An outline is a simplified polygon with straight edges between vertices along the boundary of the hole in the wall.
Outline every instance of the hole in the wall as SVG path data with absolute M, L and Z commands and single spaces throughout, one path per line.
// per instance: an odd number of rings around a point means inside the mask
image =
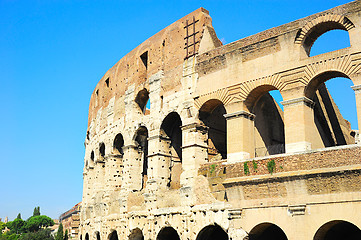
M 118 133 L 120 134 L 117 134 L 114 140 L 113 146 L 114 150 L 114 153 L 117 154 L 123 155 L 123 151 L 124 141 L 122 134 Z
M 105 156 L 105 144 L 104 143 L 100 143 L 99 148 L 99 153 L 102 158 L 106 157 Z
M 106 86 L 109 87 L 109 78 L 107 78 L 105 82 Z
M 137 103 L 141 110 L 143 114 L 146 114 L 147 112 L 147 104 L 149 101 L 149 107 L 150 109 L 149 93 L 147 89 L 145 88 L 138 92 L 138 93 L 135 99 L 136 104 Z
M 140 57 L 146 69 L 147 69 L 148 65 L 148 51 L 147 51 L 143 53 Z

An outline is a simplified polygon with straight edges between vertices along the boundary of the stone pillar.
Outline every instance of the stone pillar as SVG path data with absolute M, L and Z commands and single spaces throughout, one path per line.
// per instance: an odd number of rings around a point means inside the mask
M 148 156 L 148 183 L 155 184 L 156 184 L 158 188 L 166 189 L 169 179 L 170 158 L 170 154 L 166 152 L 165 145 L 170 144 L 170 139 L 164 137 L 159 135 L 155 135 L 150 137 L 149 138 L 148 143 L 149 149 Z
M 239 111 L 233 113 L 225 114 L 224 116 L 227 122 L 227 162 L 230 163 L 238 162 L 247 159 L 255 157 L 254 130 L 254 121 L 255 115 L 251 113 L 244 111 Z
M 361 125 L 361 85 L 356 85 L 351 87 L 355 92 L 356 107 L 357 111 L 358 126 L 359 132 L 360 133 Z M 361 143 L 360 135 L 361 134 L 358 134 L 356 139 L 355 140 L 356 143 L 359 144 Z
M 138 151 L 138 147 L 134 145 L 128 145 L 123 147 L 124 151 L 123 164 L 124 162 L 124 183 L 121 187 L 130 191 L 136 191 L 141 190 L 142 186 L 142 162 L 143 160 L 141 156 Z
M 300 97 L 298 98 L 292 99 L 281 102 L 284 107 L 284 117 L 285 133 L 286 153 L 296 152 L 310 150 L 316 146 L 317 146 L 316 140 L 319 135 L 314 122 L 314 115 L 313 110 L 314 102 L 310 99 L 306 97 Z
M 199 123 L 190 123 L 181 127 L 183 139 L 182 140 L 182 166 L 183 170 L 180 181 L 182 186 L 193 186 L 193 180 L 198 174 L 197 172 L 200 165 L 207 162 L 208 157 L 207 150 L 208 149 L 207 142 L 207 134 L 208 130 L 207 127 Z

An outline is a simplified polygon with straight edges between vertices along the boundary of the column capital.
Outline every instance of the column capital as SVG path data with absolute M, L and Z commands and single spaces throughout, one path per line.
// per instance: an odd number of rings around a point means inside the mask
M 250 120 L 254 120 L 255 116 L 255 115 L 249 112 L 245 111 L 241 110 L 243 111 L 234 112 L 234 113 L 225 114 L 223 115 L 227 120 L 235 118 L 239 118 L 242 117 Z
M 354 93 L 360 93 L 361 91 L 361 85 L 355 85 L 353 86 L 350 87 L 356 92 Z
M 284 101 L 281 102 L 281 103 L 284 107 L 288 106 L 295 105 L 303 104 L 311 108 L 313 108 L 315 104 L 312 100 L 306 97 L 301 97 L 297 98 Z

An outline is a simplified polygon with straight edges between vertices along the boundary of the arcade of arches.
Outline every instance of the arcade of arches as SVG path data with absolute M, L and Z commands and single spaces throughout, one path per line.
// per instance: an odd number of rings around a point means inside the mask
M 142 43 L 113 66 L 98 83 L 91 97 L 89 108 L 89 122 L 86 134 L 83 176 L 83 194 L 79 233 L 80 240 L 247 240 L 298 239 L 307 240 L 360 239 L 361 221 L 361 173 L 359 129 L 361 118 L 361 0 L 350 3 L 285 24 L 225 45 L 217 37 L 209 12 L 201 8 L 185 16 Z M 333 30 L 346 34 L 346 44 L 327 52 L 317 52 L 318 41 Z

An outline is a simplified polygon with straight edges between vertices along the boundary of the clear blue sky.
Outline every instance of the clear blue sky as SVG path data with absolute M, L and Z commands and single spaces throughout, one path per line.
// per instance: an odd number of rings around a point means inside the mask
M 12 220 L 20 212 L 25 219 L 31 216 L 34 206 L 40 206 L 42 214 L 55 218 L 82 200 L 82 175 L 88 107 L 91 94 L 98 81 L 108 69 L 126 54 L 146 39 L 185 15 L 200 7 L 208 9 L 213 19 L 213 25 L 220 39 L 228 43 L 256 33 L 348 2 L 341 0 L 302 1 L 298 0 L 268 1 L 254 0 L 220 1 L 148 1 L 40 0 L 0 0 L 0 70 L 1 88 L 0 101 L 1 105 L 0 130 L 0 177 L 1 181 L 0 194 L 0 217 L 8 216 Z M 357 123 L 352 123 L 355 129 Z

